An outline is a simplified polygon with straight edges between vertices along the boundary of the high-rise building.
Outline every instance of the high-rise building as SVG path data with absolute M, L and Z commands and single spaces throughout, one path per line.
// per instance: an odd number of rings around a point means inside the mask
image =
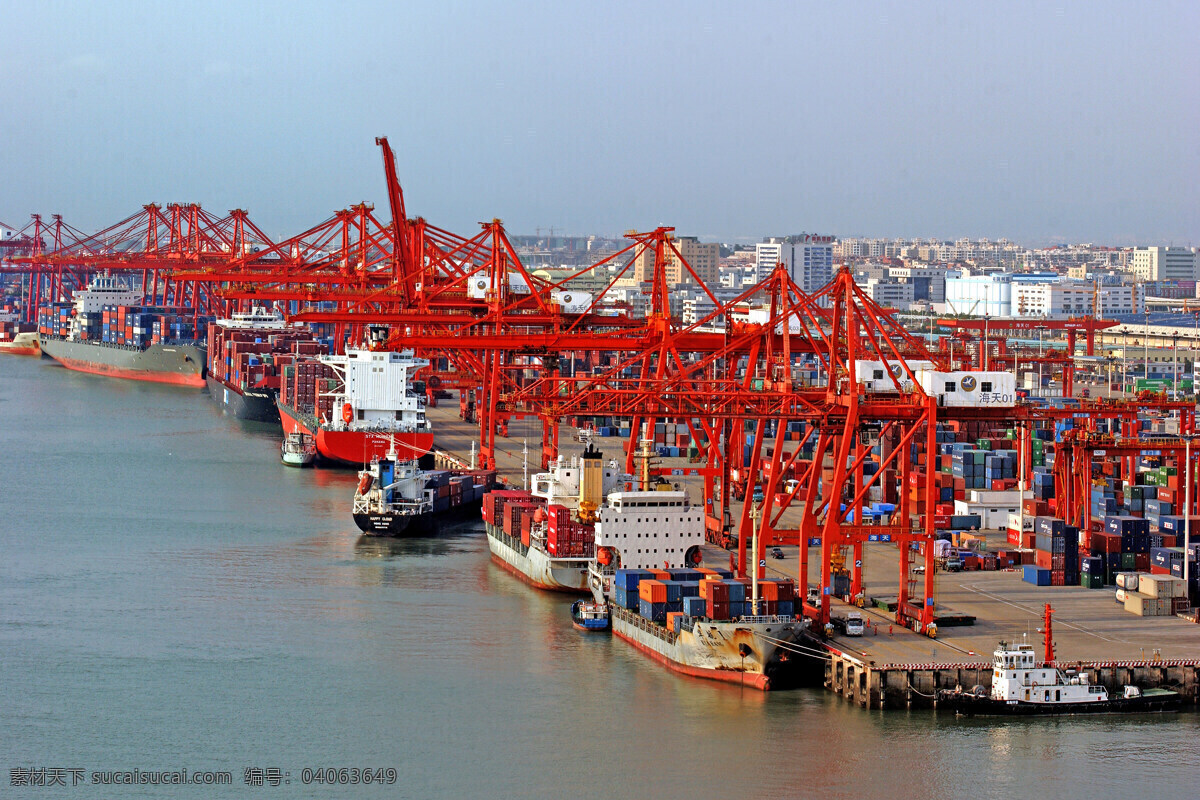
M 813 292 L 821 288 L 832 279 L 834 237 L 809 234 L 802 234 L 781 238 L 772 237 L 756 244 L 756 264 L 760 281 L 778 264 L 784 264 L 792 280 L 804 291 Z
M 708 286 L 714 287 L 720 284 L 720 245 L 716 243 L 703 243 L 693 236 L 680 236 L 671 241 L 694 273 Z M 630 285 L 650 281 L 653 275 L 655 251 L 647 247 L 636 257 L 632 266 L 617 285 Z M 669 247 L 664 247 L 665 278 L 670 286 L 695 283 L 691 273 L 686 269 Z
M 1138 247 L 1133 250 L 1131 270 L 1140 280 L 1153 282 L 1162 281 L 1197 281 L 1197 252 L 1190 248 L 1155 246 L 1153 247 Z

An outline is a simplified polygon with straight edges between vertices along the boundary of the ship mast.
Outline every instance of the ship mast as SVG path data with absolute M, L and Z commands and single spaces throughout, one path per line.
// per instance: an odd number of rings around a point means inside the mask
M 1050 604 L 1046 602 L 1044 613 L 1044 622 L 1043 626 L 1044 636 L 1044 661 L 1048 664 L 1052 664 L 1055 659 L 1054 646 L 1052 630 L 1052 615 L 1053 611 Z

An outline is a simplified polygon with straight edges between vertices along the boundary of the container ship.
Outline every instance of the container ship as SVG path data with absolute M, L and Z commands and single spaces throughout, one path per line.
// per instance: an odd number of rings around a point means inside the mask
M 374 459 L 367 469 L 360 471 L 352 508 L 355 523 L 365 534 L 380 536 L 429 536 L 437 533 L 439 524 L 459 519 L 475 518 L 485 495 L 495 482 L 495 471 L 466 471 L 422 470 L 416 460 L 400 460 L 396 452 L 391 449 L 385 456 Z
M 39 309 L 38 343 L 41 351 L 69 369 L 113 377 L 194 387 L 205 386 L 206 348 L 196 340 L 196 324 L 209 322 L 207 317 L 196 317 L 193 309 L 136 305 L 141 295 L 112 276 L 96 276 L 86 290 L 77 291 L 72 303 L 56 303 Z
M 413 460 L 429 452 L 433 445 L 434 434 L 425 414 L 425 397 L 413 389 L 414 374 L 430 362 L 407 353 L 367 349 L 347 349 L 346 354 L 299 359 L 284 369 L 277 405 L 285 434 L 301 432 L 314 438 L 320 457 L 329 462 L 360 466 L 385 456 L 394 447 L 401 460 Z
M 690 505 L 688 494 L 665 484 L 653 487 L 644 461 L 640 491 L 611 492 L 598 512 L 595 528 L 595 556 L 589 564 L 589 586 L 596 601 L 609 605 L 612 633 L 671 670 L 690 676 L 735 683 L 764 691 L 794 686 L 804 678 L 808 667 L 800 638 L 810 623 L 796 616 L 795 585 L 789 580 L 734 580 L 728 572 L 700 567 L 705 531 L 704 509 Z
M 600 452 L 589 446 L 580 457 L 567 461 L 561 457 L 551 463 L 549 472 L 533 475 L 530 491 L 512 490 L 494 491 L 484 498 L 483 516 L 493 559 L 503 567 L 538 589 L 588 594 L 588 565 L 594 554 L 595 514 L 605 493 L 628 481 L 630 477 L 619 472 L 615 462 L 604 463 Z
M 38 339 L 37 325 L 26 323 L 20 323 L 17 313 L 0 313 L 0 353 L 6 353 L 12 355 L 21 355 L 38 356 L 41 352 Z
M 282 316 L 262 308 L 256 308 L 248 313 L 236 313 L 227 319 L 218 319 L 209 324 L 207 335 L 208 368 L 207 380 L 210 396 L 227 412 L 240 419 L 265 422 L 280 422 L 277 400 L 284 370 L 298 358 L 311 358 L 327 353 L 326 346 L 317 341 L 309 328 L 288 325 Z

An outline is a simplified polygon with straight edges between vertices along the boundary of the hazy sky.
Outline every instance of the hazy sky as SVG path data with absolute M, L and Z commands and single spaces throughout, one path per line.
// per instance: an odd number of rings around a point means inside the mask
M 374 201 L 388 218 L 377 135 L 386 134 L 395 148 L 410 215 L 471 236 L 480 220 L 501 217 L 512 234 L 550 227 L 577 235 L 674 225 L 680 233 L 730 240 L 805 231 L 842 235 L 1004 236 L 1024 242 L 1200 243 L 1200 2 L 1184 2 L 616 3 L 175 3 L 103 3 L 5 2 L 0 50 L 0 221 L 20 227 L 33 212 L 54 213 L 88 231 L 117 222 L 150 202 L 199 202 L 214 213 L 242 207 L 273 236 L 292 235 L 361 200 Z

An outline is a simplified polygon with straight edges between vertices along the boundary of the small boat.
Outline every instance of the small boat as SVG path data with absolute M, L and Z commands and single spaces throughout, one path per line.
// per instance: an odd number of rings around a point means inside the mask
M 937 703 L 939 708 L 947 708 L 964 715 L 1011 716 L 1062 715 L 1101 713 L 1142 713 L 1180 710 L 1182 699 L 1178 693 L 1161 689 L 1147 689 L 1126 685 L 1120 697 L 1110 697 L 1105 687 L 1091 683 L 1086 674 L 1057 668 L 1052 662 L 1037 665 L 1033 646 L 1026 644 L 1012 644 L 1002 641 L 994 652 L 992 683 L 990 693 L 979 685 L 968 691 L 961 688 L 939 692 Z
M 284 464 L 293 467 L 303 467 L 311 465 L 315 460 L 317 453 L 316 441 L 310 436 L 300 432 L 293 432 L 286 435 L 281 448 L 281 457 Z
M 602 632 L 610 629 L 610 615 L 607 605 L 583 600 L 574 601 L 571 607 L 572 622 L 575 628 L 585 632 Z

